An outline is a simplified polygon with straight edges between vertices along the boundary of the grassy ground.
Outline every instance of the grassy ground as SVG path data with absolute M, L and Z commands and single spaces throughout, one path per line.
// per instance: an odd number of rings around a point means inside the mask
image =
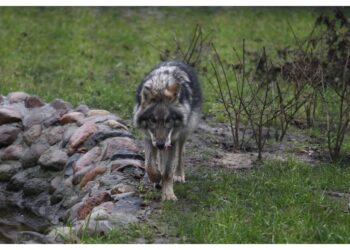
M 161 51 L 174 48 L 174 36 L 184 44 L 188 43 L 196 24 L 200 24 L 206 33 L 212 32 L 213 40 L 224 59 L 232 59 L 232 47 L 239 48 L 243 37 L 247 42 L 247 50 L 255 50 L 265 45 L 268 52 L 291 45 L 294 38 L 288 27 L 288 20 L 299 38 L 309 33 L 317 16 L 323 11 L 330 11 L 320 8 L 106 8 L 18 8 L 0 8 L 0 94 L 5 95 L 12 91 L 23 91 L 40 96 L 47 102 L 55 98 L 62 98 L 75 104 L 85 103 L 91 107 L 108 109 L 127 119 L 131 117 L 136 86 L 153 65 L 159 62 Z M 348 184 L 350 170 L 333 165 L 311 167 L 291 160 L 287 162 L 269 162 L 253 171 L 233 172 L 222 169 L 211 169 L 204 166 L 189 173 L 189 183 L 176 185 L 177 203 L 164 203 L 160 214 L 153 219 L 169 226 L 162 232 L 147 224 L 134 225 L 127 229 L 113 232 L 105 237 L 83 238 L 84 243 L 123 243 L 142 238 L 151 243 L 160 233 L 177 241 L 191 243 L 333 243 L 350 242 L 349 226 L 350 218 L 347 209 L 347 201 L 325 195 L 326 191 L 349 192 Z M 206 80 L 202 78 L 205 100 L 205 113 L 218 112 L 214 94 Z
M 328 191 L 349 192 L 347 180 L 350 176 L 350 170 L 329 166 L 312 167 L 289 160 L 288 162 L 268 162 L 262 167 L 249 172 L 231 172 L 209 169 L 204 171 L 193 173 L 191 183 L 176 187 L 181 201 L 176 204 L 165 204 L 162 218 L 174 226 L 173 232 L 186 242 L 195 243 L 350 243 L 350 237 L 348 226 L 350 219 L 347 208 L 347 200 L 337 200 L 324 193 Z
M 204 167 L 192 169 L 186 184 L 177 184 L 175 190 L 179 199 L 177 203 L 167 202 L 162 204 L 162 210 L 152 218 L 159 222 L 157 228 L 147 223 L 134 225 L 125 230 L 115 231 L 105 237 L 85 238 L 83 243 L 118 243 L 133 242 L 137 239 L 143 238 L 146 243 L 153 243 L 161 234 L 163 238 L 168 238 L 168 242 L 185 243 L 350 243 L 349 225 L 350 221 L 347 198 L 336 198 L 326 194 L 331 191 L 344 192 L 349 192 L 348 180 L 350 176 L 350 169 L 337 166 L 324 165 L 313 167 L 299 163 L 293 160 L 288 160 L 287 162 L 271 161 L 256 169 L 249 171 L 229 171 L 222 169 L 211 169 Z
M 201 24 L 205 34 L 212 32 L 212 36 L 218 50 L 225 58 L 232 58 L 232 47 L 239 48 L 243 38 L 247 39 L 247 49 L 252 50 L 266 46 L 268 51 L 285 47 L 293 43 L 293 36 L 288 26 L 288 20 L 299 37 L 303 37 L 310 32 L 315 18 L 322 11 L 330 11 L 325 9 L 294 8 L 129 8 L 9 8 L 1 7 L 0 12 L 0 93 L 4 95 L 9 92 L 21 90 L 38 95 L 49 101 L 56 97 L 63 98 L 75 104 L 84 103 L 90 106 L 109 109 L 117 112 L 125 118 L 130 118 L 136 86 L 151 67 L 159 62 L 159 54 L 166 49 L 173 50 L 175 37 L 184 44 L 188 44 L 196 24 Z M 212 93 L 206 81 L 202 79 L 206 97 L 205 110 L 210 111 L 214 106 Z

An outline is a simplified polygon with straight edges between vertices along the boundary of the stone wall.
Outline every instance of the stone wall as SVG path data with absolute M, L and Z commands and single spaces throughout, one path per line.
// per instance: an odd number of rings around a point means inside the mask
M 84 105 L 73 108 L 71 104 L 59 99 L 55 99 L 50 103 L 46 103 L 36 96 L 32 96 L 22 92 L 14 92 L 5 96 L 0 96 L 0 206 L 14 205 L 31 211 L 58 226 L 48 236 L 58 239 L 58 234 L 62 234 L 66 237 L 71 228 L 65 227 L 68 223 L 72 225 L 73 233 L 79 235 L 85 227 L 91 232 L 105 232 L 113 228 L 132 222 L 137 222 L 145 213 L 142 200 L 138 194 L 137 189 L 144 175 L 143 158 L 133 136 L 128 130 L 119 117 L 105 110 L 93 110 Z

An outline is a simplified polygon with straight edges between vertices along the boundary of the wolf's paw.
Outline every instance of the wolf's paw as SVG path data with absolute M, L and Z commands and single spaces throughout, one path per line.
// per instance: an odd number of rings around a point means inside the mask
M 167 201 L 165 200 L 173 201 L 177 201 L 177 198 L 175 194 L 173 193 L 175 192 L 163 192 L 162 195 L 162 201 Z
M 185 183 L 186 181 L 185 180 L 185 176 L 183 175 L 184 176 L 180 175 L 174 175 L 173 178 L 174 182 Z

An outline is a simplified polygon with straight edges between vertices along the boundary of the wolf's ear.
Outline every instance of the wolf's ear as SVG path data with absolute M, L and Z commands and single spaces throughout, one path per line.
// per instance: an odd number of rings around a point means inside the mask
M 169 98 L 171 102 L 175 102 L 178 101 L 180 94 L 180 89 L 181 87 L 179 83 L 174 83 L 176 84 L 169 85 L 166 89 L 164 93 L 168 98 L 169 96 Z
M 144 86 L 141 93 L 141 104 L 144 106 L 148 104 L 151 100 L 154 94 L 153 93 L 150 87 L 148 86 Z

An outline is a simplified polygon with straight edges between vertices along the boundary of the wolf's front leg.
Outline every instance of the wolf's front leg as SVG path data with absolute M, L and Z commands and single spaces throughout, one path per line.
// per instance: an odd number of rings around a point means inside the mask
M 164 151 L 160 152 L 162 153 L 164 157 L 160 157 L 164 159 L 161 161 L 162 167 L 162 200 L 172 200 L 176 202 L 177 198 L 174 193 L 173 188 L 173 176 L 174 168 L 176 161 L 176 151 L 175 149 L 171 149 L 169 150 Z
M 175 173 L 174 174 L 174 178 L 173 178 L 175 182 L 185 183 L 185 171 L 183 159 L 183 154 L 185 142 L 185 138 L 180 138 L 177 143 L 176 146 L 176 153 L 177 157 Z
M 151 182 L 158 184 L 161 180 L 161 175 L 159 169 L 158 171 L 157 162 L 157 150 L 153 147 L 152 142 L 146 139 L 145 140 L 144 144 L 145 146 L 145 169 L 149 178 Z

